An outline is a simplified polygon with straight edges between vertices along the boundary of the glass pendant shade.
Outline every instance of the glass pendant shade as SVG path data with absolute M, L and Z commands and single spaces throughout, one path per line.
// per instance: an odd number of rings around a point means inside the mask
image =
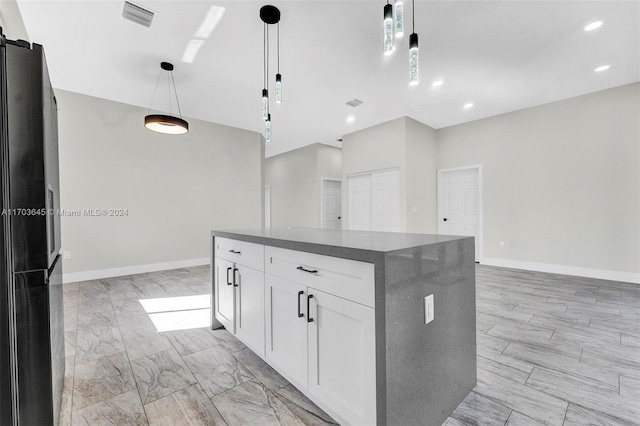
M 265 124 L 265 139 L 266 143 L 270 143 L 272 135 L 271 122 L 270 114 L 268 114 Z
M 383 20 L 384 36 L 383 49 L 384 55 L 390 55 L 394 52 L 393 37 L 393 6 L 387 3 L 384 7 L 384 22 Z
M 275 91 L 276 89 L 275 95 L 276 103 L 278 103 L 278 104 L 282 102 L 282 89 L 281 74 L 276 74 Z
M 394 7 L 394 24 L 395 38 L 399 38 L 403 37 L 404 33 L 404 27 L 403 4 L 403 0 L 396 0 Z
M 152 131 L 165 134 L 178 135 L 188 133 L 189 129 L 188 122 L 180 118 L 167 115 L 154 114 L 145 116 L 145 128 Z
M 409 77 L 409 85 L 417 85 L 419 82 L 419 55 L 418 36 L 415 32 L 410 35 L 409 63 L 409 70 L 410 68 Z
M 268 119 L 269 111 L 268 113 L 269 107 L 268 109 L 269 104 L 268 93 L 267 89 L 263 89 L 262 92 L 262 116 L 263 120 L 267 120 Z

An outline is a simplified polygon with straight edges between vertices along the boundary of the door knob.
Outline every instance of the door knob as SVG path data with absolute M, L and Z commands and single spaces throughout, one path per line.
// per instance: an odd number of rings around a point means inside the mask
M 442 220 L 446 222 L 446 221 L 449 219 L 445 218 Z

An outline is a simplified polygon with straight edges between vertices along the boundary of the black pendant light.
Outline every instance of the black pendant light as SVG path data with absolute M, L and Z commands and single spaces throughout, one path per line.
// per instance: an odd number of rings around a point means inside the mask
M 189 129 L 188 122 L 182 118 L 181 112 L 173 75 L 174 64 L 166 62 L 160 62 L 161 69 L 149 110 L 150 113 L 153 105 L 159 82 L 163 71 L 167 71 L 169 74 L 173 89 L 178 110 L 179 117 L 171 115 L 171 84 L 169 88 L 169 114 L 148 114 L 145 118 L 145 128 L 158 133 L 178 135 L 188 133 Z
M 269 25 L 277 24 L 278 32 L 277 36 L 278 42 L 278 72 L 276 76 L 276 102 L 279 103 L 282 101 L 282 77 L 279 70 L 279 30 L 280 12 L 277 7 L 270 5 L 265 5 L 260 10 L 259 15 L 264 24 L 264 50 L 263 48 L 264 58 L 263 68 L 264 74 L 264 86 L 262 92 L 262 117 L 265 122 L 265 139 L 267 143 L 271 143 L 271 117 L 270 110 L 269 87 Z

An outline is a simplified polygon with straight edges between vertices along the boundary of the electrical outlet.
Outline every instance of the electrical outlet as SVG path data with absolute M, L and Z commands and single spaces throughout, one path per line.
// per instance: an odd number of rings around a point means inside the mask
M 424 298 L 424 307 L 425 311 L 424 312 L 425 324 L 427 324 L 434 320 L 435 313 L 434 310 L 434 298 L 433 294 L 429 295 Z
M 63 251 L 63 253 L 61 254 L 63 254 L 62 258 L 65 259 L 69 259 L 71 258 L 71 254 L 70 251 Z
M 501 248 L 505 248 L 505 243 L 506 242 L 502 241 L 500 242 L 499 243 L 499 247 Z

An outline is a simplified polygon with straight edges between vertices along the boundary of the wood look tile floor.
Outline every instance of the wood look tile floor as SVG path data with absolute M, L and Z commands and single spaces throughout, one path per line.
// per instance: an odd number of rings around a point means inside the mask
M 226 330 L 208 330 L 210 282 L 208 266 L 182 269 L 64 285 L 66 370 L 61 425 L 319 425 L 336 423 Z M 444 424 L 448 426 L 473 425 L 640 425 L 640 285 L 609 281 L 482 266 L 476 266 L 478 384 Z

